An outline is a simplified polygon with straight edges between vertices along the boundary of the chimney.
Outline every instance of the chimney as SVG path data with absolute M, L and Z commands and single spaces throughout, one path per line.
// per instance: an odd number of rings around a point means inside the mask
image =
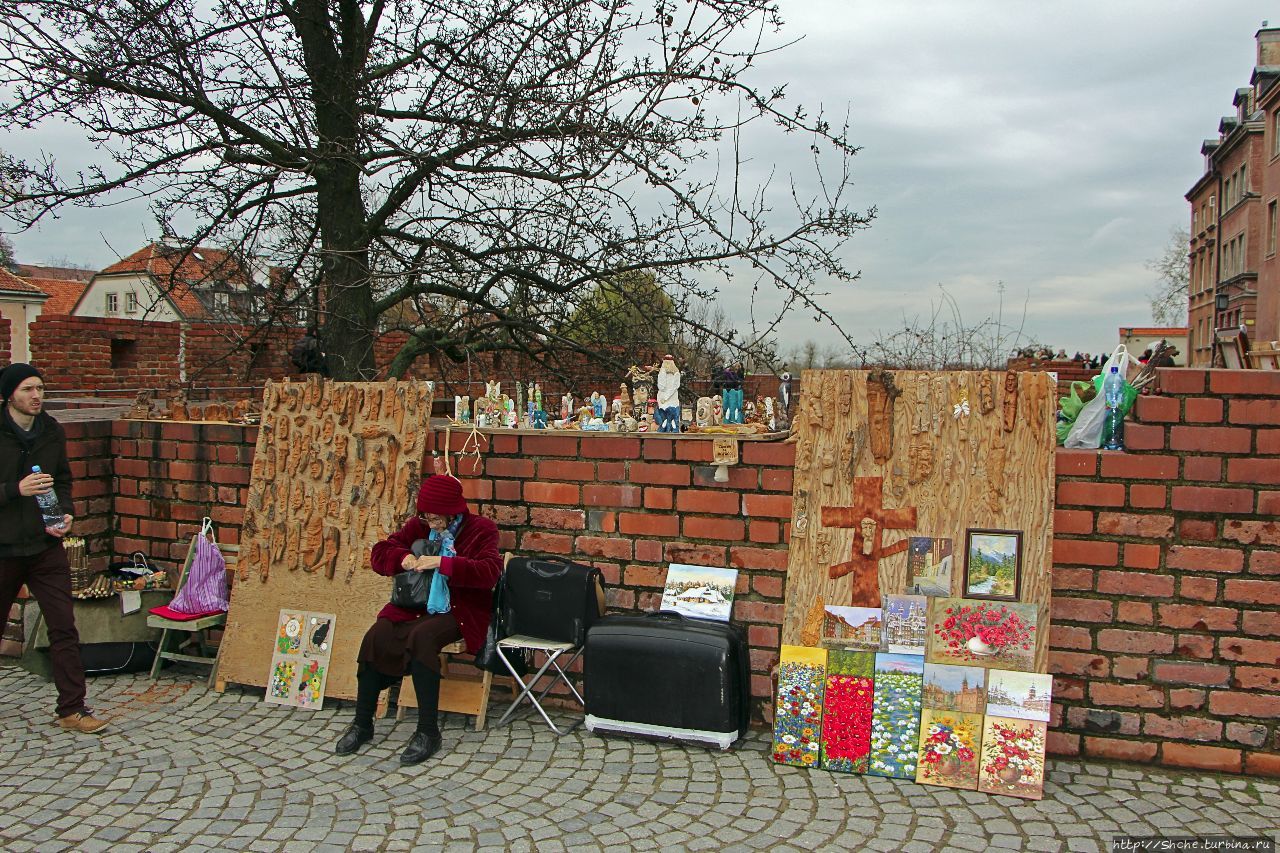
M 1257 31 L 1255 36 L 1257 44 L 1257 66 L 1280 66 L 1280 28 L 1270 28 L 1267 21 L 1263 21 L 1262 28 Z

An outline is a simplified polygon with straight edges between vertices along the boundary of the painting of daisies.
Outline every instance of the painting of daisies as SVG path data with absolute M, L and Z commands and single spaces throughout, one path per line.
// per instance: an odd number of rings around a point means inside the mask
M 1046 724 L 1042 722 L 993 716 L 986 716 L 981 751 L 982 756 L 978 790 L 988 793 L 1009 795 L 1031 799 L 1042 799 L 1044 786 Z
M 772 755 L 776 763 L 807 767 L 812 767 L 818 764 L 824 702 L 827 656 L 827 649 L 783 645 L 781 648 Z
M 832 650 L 828 655 L 826 683 L 825 687 L 822 732 L 821 766 L 831 771 L 865 773 L 868 767 L 874 691 L 874 653 L 842 650 Z
M 916 782 L 970 790 L 977 790 L 979 777 L 980 745 L 984 719 L 982 714 L 965 713 L 925 709 L 921 716 L 919 746 L 919 759 Z
M 875 685 L 868 773 L 892 778 L 915 779 L 917 767 L 918 744 L 923 668 L 923 657 L 919 655 L 877 653 L 875 664 Z

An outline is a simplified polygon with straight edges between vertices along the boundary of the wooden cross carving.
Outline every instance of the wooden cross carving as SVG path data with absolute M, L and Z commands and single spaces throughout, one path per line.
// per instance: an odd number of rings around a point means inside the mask
M 858 529 L 850 560 L 830 567 L 829 575 L 833 580 L 853 573 L 850 606 L 881 607 L 877 568 L 881 559 L 905 551 L 910 544 L 906 537 L 886 548 L 882 546 L 883 533 L 885 529 L 909 530 L 914 528 L 917 522 L 917 507 L 887 509 L 883 506 L 881 477 L 866 477 L 853 479 L 853 505 L 841 507 L 821 507 L 821 519 L 823 526 Z

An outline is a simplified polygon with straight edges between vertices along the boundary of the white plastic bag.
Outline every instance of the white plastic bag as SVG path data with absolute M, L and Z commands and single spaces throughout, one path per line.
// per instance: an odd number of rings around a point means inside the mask
M 1105 395 L 1100 388 L 1097 394 L 1082 407 L 1064 443 L 1065 448 L 1083 448 L 1096 449 L 1100 447 L 1106 415 L 1106 406 Z M 1128 353 L 1127 347 L 1120 343 L 1103 366 L 1101 375 L 1105 378 L 1110 372 L 1112 366 L 1118 367 L 1122 378 L 1126 378 L 1131 364 L 1140 366 L 1140 362 Z

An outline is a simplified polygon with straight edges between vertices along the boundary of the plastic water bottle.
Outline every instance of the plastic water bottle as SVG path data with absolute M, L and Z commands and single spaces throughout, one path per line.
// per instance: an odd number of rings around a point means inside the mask
M 1112 366 L 1103 384 L 1103 390 L 1106 407 L 1106 415 L 1103 432 L 1103 448 L 1109 450 L 1123 450 L 1123 415 L 1124 381 L 1119 372 L 1118 367 Z
M 44 524 L 46 528 L 62 528 L 64 520 L 64 514 L 60 506 L 54 489 L 50 488 L 49 490 L 35 496 L 41 510 Z M 38 474 L 43 472 L 38 464 L 32 467 L 32 472 Z

